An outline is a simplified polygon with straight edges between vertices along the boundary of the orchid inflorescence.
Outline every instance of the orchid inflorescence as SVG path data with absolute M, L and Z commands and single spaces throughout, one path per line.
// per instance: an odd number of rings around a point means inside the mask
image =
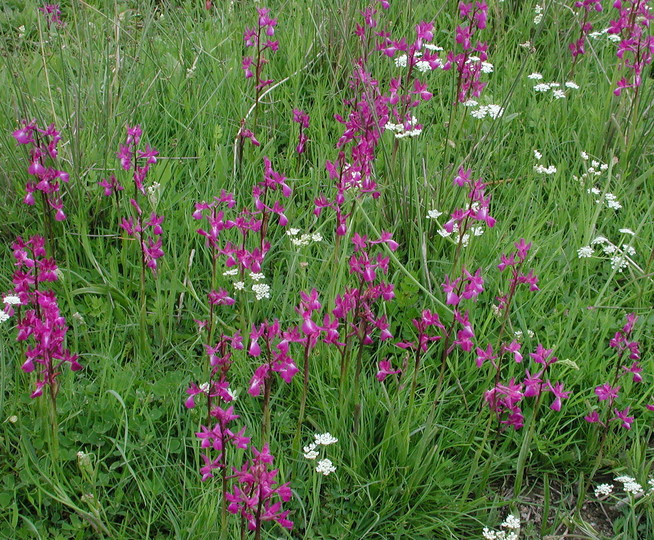
M 43 394 L 44 388 L 49 387 L 54 407 L 58 388 L 56 379 L 60 374 L 61 365 L 68 364 L 72 371 L 80 371 L 82 367 L 78 360 L 78 355 L 72 354 L 64 345 L 68 328 L 65 319 L 60 312 L 55 292 L 41 288 L 41 284 L 58 281 L 57 266 L 54 259 L 47 257 L 44 238 L 40 236 L 32 236 L 28 241 L 18 237 L 12 246 L 16 267 L 12 280 L 14 285 L 11 301 L 6 303 L 5 311 L 11 316 L 16 305 L 20 311 L 20 316 L 17 326 L 18 330 L 17 341 L 25 341 L 32 338 L 33 345 L 28 346 L 26 350 L 26 360 L 20 368 L 27 373 L 34 372 L 38 365 L 40 369 L 37 374 L 36 386 L 30 397 L 34 398 Z
M 617 356 L 611 381 L 597 386 L 594 390 L 599 402 L 606 402 L 602 411 L 594 410 L 584 417 L 587 422 L 597 424 L 606 428 L 614 421 L 626 430 L 630 430 L 636 417 L 629 415 L 631 404 L 622 410 L 614 406 L 620 395 L 621 387 L 617 384 L 622 377 L 631 377 L 633 383 L 643 383 L 642 370 L 640 362 L 640 356 L 639 343 L 631 338 L 638 318 L 635 313 L 631 313 L 626 316 L 626 322 L 620 330 L 616 331 L 608 346 L 616 351 Z M 648 410 L 654 410 L 654 405 L 647 405 Z
M 591 11 L 600 12 L 603 10 L 601 0 L 578 0 L 574 2 L 574 7 L 583 14 L 583 17 L 580 26 L 580 30 L 579 37 L 573 42 L 569 44 L 569 48 L 576 63 L 578 56 L 585 54 L 585 44 L 587 37 L 591 31 L 593 26 L 589 19 Z
M 626 89 L 631 88 L 637 91 L 642 84 L 643 78 L 643 73 L 645 66 L 651 64 L 654 53 L 654 35 L 649 34 L 650 23 L 654 18 L 654 12 L 649 4 L 650 0 L 615 0 L 613 6 L 618 12 L 618 19 L 611 20 L 608 33 L 620 37 L 616 54 L 620 60 L 622 67 L 632 71 L 631 78 L 623 77 L 618 81 L 614 94 L 618 96 Z
M 158 261 L 164 254 L 162 247 L 162 241 L 164 216 L 157 215 L 153 210 L 147 218 L 139 200 L 139 196 L 149 197 L 145 182 L 151 166 L 157 162 L 158 151 L 146 144 L 145 149 L 138 149 L 142 135 L 142 129 L 140 125 L 126 126 L 127 133 L 125 143 L 120 145 L 117 154 L 121 167 L 125 171 L 132 171 L 133 195 L 129 200 L 132 214 L 128 217 L 123 217 L 119 225 L 127 234 L 138 241 L 141 254 L 142 268 L 148 267 L 154 275 L 158 266 Z M 109 179 L 103 179 L 97 184 L 104 189 L 103 194 L 108 197 L 114 195 L 117 201 L 119 192 L 125 190 L 113 173 Z
M 456 99 L 458 103 L 463 103 L 471 98 L 480 96 L 487 83 L 481 81 L 481 75 L 484 70 L 484 65 L 488 60 L 488 43 L 479 41 L 474 42 L 477 32 L 486 29 L 488 13 L 488 4 L 483 0 L 472 2 L 459 2 L 459 15 L 463 23 L 457 26 L 455 40 L 461 48 L 461 52 L 457 53 L 453 52 L 448 53 L 447 62 L 443 69 L 448 69 L 453 65 L 457 70 L 457 92 Z
M 62 182 L 67 183 L 69 179 L 69 174 L 52 166 L 58 156 L 57 146 L 61 138 L 60 132 L 56 130 L 54 124 L 50 124 L 47 128 L 41 130 L 35 120 L 30 121 L 22 120 L 22 127 L 11 133 L 18 144 L 30 146 L 30 164 L 27 170 L 29 175 L 34 177 L 34 181 L 27 181 L 26 186 L 26 195 L 23 202 L 28 205 L 36 205 L 35 192 L 41 192 L 44 204 L 43 211 L 49 214 L 53 209 L 55 212 L 54 219 L 61 222 L 67 218 L 63 210 L 63 202 L 60 191 Z
M 226 497 L 229 502 L 228 511 L 233 514 L 240 514 L 247 522 L 248 529 L 259 533 L 263 522 L 274 521 L 283 527 L 289 529 L 293 529 L 293 522 L 288 519 L 289 510 L 282 510 L 282 502 L 287 502 L 292 498 L 292 494 L 289 483 L 280 484 L 276 479 L 279 469 L 269 470 L 269 466 L 273 463 L 274 458 L 270 452 L 268 444 L 264 444 L 260 451 L 251 446 L 254 457 L 239 469 L 234 469 L 233 478 L 237 479 L 232 492 L 227 493 Z

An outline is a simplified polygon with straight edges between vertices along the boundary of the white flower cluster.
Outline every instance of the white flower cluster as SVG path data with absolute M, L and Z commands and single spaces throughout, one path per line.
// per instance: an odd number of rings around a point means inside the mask
M 406 54 L 404 54 L 395 58 L 394 62 L 397 68 L 403 68 L 407 66 L 407 60 L 408 58 Z
M 320 233 L 306 233 L 299 235 L 301 229 L 294 228 L 290 228 L 286 233 L 291 239 L 292 244 L 299 247 L 308 245 L 312 242 L 320 242 L 324 239 Z
M 595 178 L 600 176 L 610 168 L 608 164 L 590 158 L 586 152 L 582 151 L 580 155 L 585 162 L 590 162 L 590 166 L 587 166 L 586 171 L 579 177 L 574 176 L 572 177 L 583 185 L 584 185 L 589 178 Z M 604 204 L 611 209 L 618 210 L 622 208 L 622 206 L 615 195 L 609 192 L 602 194 L 601 190 L 598 187 L 594 186 L 587 189 L 587 192 L 595 197 L 597 204 Z
M 468 247 L 471 236 L 479 236 L 483 235 L 485 231 L 482 226 L 472 227 L 468 230 L 471 232 L 466 232 L 462 237 L 459 232 L 459 228 L 458 224 L 454 224 L 453 229 L 451 233 L 443 228 L 441 228 L 437 231 L 440 236 L 444 238 L 452 236 L 454 242 L 458 244 L 460 242 L 463 247 Z
M 471 55 L 466 61 L 467 64 L 472 64 L 476 63 L 481 62 L 481 72 L 486 74 L 494 72 L 494 67 L 492 63 L 484 61 L 482 61 L 479 57 Z
M 547 166 L 547 167 L 541 164 L 534 165 L 534 169 L 537 173 L 541 174 L 550 175 L 557 173 L 557 168 L 553 165 Z M 542 154 L 537 150 L 535 148 L 534 152 L 534 156 L 536 160 L 540 160 L 542 158 Z
M 303 454 L 306 459 L 313 460 L 317 458 L 319 454 L 317 447 L 320 446 L 328 446 L 337 443 L 338 439 L 334 437 L 328 432 L 323 434 L 314 434 L 314 442 L 313 442 L 303 448 L 304 454 Z M 325 458 L 326 459 L 319 460 L 315 469 L 317 472 L 326 476 L 336 471 L 336 468 L 330 460 Z
M 384 129 L 394 132 L 394 136 L 399 139 L 402 138 L 419 136 L 422 132 L 422 128 L 418 126 L 418 120 L 412 115 L 411 122 L 406 126 L 401 123 L 396 124 L 391 122 L 387 122 Z
M 433 210 L 429 210 L 426 217 L 428 219 L 438 219 L 443 213 L 439 211 L 436 209 L 431 209 Z
M 269 299 L 271 287 L 265 283 L 261 283 L 265 278 L 264 273 L 249 272 L 249 277 L 254 283 L 251 285 L 250 289 L 255 295 L 256 300 Z M 248 290 L 244 281 L 238 280 L 233 283 L 234 290 L 243 291 Z M 223 276 L 234 276 L 238 275 L 238 269 L 233 268 L 223 272 Z
M 505 110 L 500 105 L 492 104 L 487 105 L 482 105 L 477 109 L 471 111 L 471 116 L 478 119 L 482 119 L 488 117 L 495 119 L 499 118 L 503 116 Z M 474 101 L 473 99 L 468 101 Z
M 316 467 L 316 471 L 326 476 L 336 471 L 336 468 L 329 459 L 323 459 L 318 462 Z
M 611 209 L 618 210 L 622 208 L 622 206 L 615 195 L 609 192 L 605 192 L 602 196 L 600 188 L 595 187 L 587 189 L 587 193 L 597 196 L 595 203 L 600 204 L 604 203 L 607 207 Z
M 596 497 L 600 498 L 601 497 L 605 497 L 609 495 L 613 492 L 614 486 L 611 484 L 602 483 L 604 484 L 600 484 L 595 488 L 594 492 Z
M 152 182 L 154 183 L 146 188 L 147 193 L 147 197 L 150 203 L 154 207 L 156 207 L 158 202 L 160 198 L 161 189 L 161 185 L 157 182 Z
M 252 285 L 252 292 L 254 292 L 257 300 L 262 300 L 263 298 L 270 299 L 270 290 L 271 290 L 269 285 L 264 283 L 256 283 Z
M 541 174 L 550 175 L 554 174 L 557 172 L 557 168 L 553 165 L 552 165 L 545 167 L 545 166 L 541 164 L 536 164 L 538 165 L 534 165 L 534 169 L 537 173 Z
M 3 303 L 7 306 L 19 305 L 21 304 L 19 296 L 13 295 L 8 295 L 3 298 Z M 0 310 L 0 324 L 6 321 L 10 318 L 10 314 L 4 310 Z
M 315 434 L 314 436 L 315 440 L 315 444 L 325 446 L 331 445 L 337 443 L 338 439 L 334 437 L 328 432 L 322 434 Z
M 639 497 L 643 495 L 650 495 L 654 493 L 654 478 L 650 478 L 647 483 L 647 494 L 641 484 L 636 481 L 636 479 L 630 476 L 623 475 L 615 478 L 615 481 L 622 483 L 624 492 L 635 497 Z M 614 485 L 605 483 L 597 485 L 594 491 L 596 497 L 602 499 L 603 499 L 614 493 Z
M 422 53 L 417 51 L 414 54 L 415 61 L 414 66 L 419 72 L 424 73 L 438 68 L 442 68 L 443 64 L 437 59 L 434 64 L 435 66 L 433 69 L 430 62 L 422 60 L 418 60 L 422 55 Z M 406 54 L 402 54 L 395 58 L 394 62 L 396 67 L 401 68 L 407 67 L 408 62 L 408 58 Z M 431 44 L 424 44 L 424 48 L 434 51 L 442 51 L 444 48 Z
M 516 340 L 520 342 L 524 339 L 524 335 L 522 331 L 518 330 L 514 332 L 514 336 Z M 535 334 L 532 330 L 528 329 L 527 332 L 527 336 L 532 339 L 535 335 Z
M 609 28 L 602 29 L 604 30 L 589 33 L 588 36 L 593 39 L 597 39 L 603 37 L 609 41 L 614 42 L 614 43 L 618 42 L 622 39 L 619 34 L 609 34 Z
M 628 476 L 620 476 L 614 479 L 622 483 L 624 491 L 629 494 L 638 495 L 643 493 L 643 488 L 640 484 L 636 482 L 635 478 Z
M 592 247 L 590 246 L 583 246 L 577 250 L 578 256 L 578 258 L 589 258 L 593 256 L 594 255 L 594 251 Z
M 533 90 L 540 93 L 544 93 L 552 90 L 552 96 L 556 99 L 563 99 L 567 97 L 565 91 L 562 87 L 574 90 L 578 90 L 580 87 L 573 81 L 568 81 L 563 84 L 556 82 L 538 82 L 533 86 Z M 527 78 L 536 81 L 542 81 L 543 75 L 537 72 L 534 72 L 527 76 Z
M 632 245 L 625 243 L 620 247 L 603 236 L 599 236 L 591 241 L 590 245 L 583 246 L 577 250 L 578 258 L 589 258 L 595 255 L 595 246 L 601 246 L 601 250 L 604 255 L 608 257 L 613 270 L 621 272 L 630 264 L 639 271 L 640 269 L 631 258 L 636 255 L 636 250 Z M 632 229 L 620 229 L 621 234 L 634 235 Z
M 543 8 L 541 5 L 537 4 L 534 9 L 535 15 L 535 16 L 533 21 L 535 25 L 539 25 L 542 21 L 543 17 Z
M 482 532 L 483 538 L 487 540 L 518 540 L 520 529 L 520 518 L 512 514 L 509 514 L 500 527 L 506 530 L 495 531 L 485 527 Z

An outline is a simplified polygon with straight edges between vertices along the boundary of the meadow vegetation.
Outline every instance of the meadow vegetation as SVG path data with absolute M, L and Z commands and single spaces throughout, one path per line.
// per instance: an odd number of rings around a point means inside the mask
M 13 539 L 414 538 L 654 538 L 653 366 L 654 228 L 653 2 L 646 0 L 402 0 L 206 0 L 63 0 L 61 4 L 5 0 L 0 8 L 0 240 L 0 537 Z

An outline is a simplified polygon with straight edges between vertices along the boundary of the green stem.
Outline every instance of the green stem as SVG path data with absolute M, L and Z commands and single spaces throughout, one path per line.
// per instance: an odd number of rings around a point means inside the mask
M 522 487 L 525 469 L 528 461 L 528 454 L 533 437 L 537 420 L 538 411 L 542 400 L 543 392 L 542 388 L 537 398 L 529 424 L 527 432 L 522 442 L 516 467 L 516 475 L 514 485 L 514 495 L 517 499 L 519 495 Z
M 304 417 L 307 395 L 308 391 L 309 371 L 310 341 L 310 337 L 307 335 L 305 347 L 303 373 L 303 386 L 300 405 L 300 409 L 298 417 L 298 422 L 294 442 L 295 454 L 299 453 L 299 448 L 301 437 L 301 433 Z

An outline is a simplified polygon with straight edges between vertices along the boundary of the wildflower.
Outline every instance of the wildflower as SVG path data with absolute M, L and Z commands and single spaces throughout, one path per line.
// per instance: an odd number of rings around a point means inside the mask
M 307 113 L 299 109 L 293 109 L 293 121 L 299 124 L 300 128 L 298 143 L 296 147 L 296 152 L 301 155 L 305 150 L 305 146 L 308 141 L 308 137 L 304 131 L 309 128 L 309 123 L 310 119 Z
M 379 369 L 376 375 L 376 377 L 379 382 L 383 382 L 388 375 L 400 373 L 402 370 L 393 370 L 390 360 L 385 359 L 379 361 Z
M 407 66 L 407 56 L 408 55 L 404 54 L 395 58 L 394 62 L 396 66 L 396 67 L 403 68 Z
M 252 286 L 252 290 L 255 294 L 257 300 L 261 300 L 265 298 L 268 299 L 270 298 L 270 290 L 271 290 L 269 285 L 264 283 L 257 283 Z M 235 286 L 236 288 L 236 283 Z
M 428 219 L 437 219 L 444 213 L 434 209 L 430 210 L 429 210 L 426 217 Z
M 324 459 L 319 461 L 316 467 L 316 471 L 326 476 L 336 471 L 336 468 L 329 459 Z
M 611 420 L 617 420 L 621 422 L 621 426 L 629 431 L 631 429 L 631 425 L 635 418 L 632 416 L 628 416 L 629 411 L 630 407 L 628 407 L 622 411 L 620 411 L 616 408 L 614 409 L 615 417 Z
M 624 475 L 626 476 L 620 476 L 614 479 L 622 483 L 624 491 L 629 494 L 638 495 L 642 493 L 643 489 L 641 485 L 632 477 Z
M 319 445 L 326 446 L 337 443 L 338 439 L 334 437 L 328 432 L 322 434 L 315 434 L 315 444 Z
M 512 514 L 509 514 L 501 525 L 501 527 L 505 528 L 514 529 L 519 529 L 520 527 L 520 521 L 519 517 Z
M 551 175 L 556 173 L 557 172 L 557 168 L 555 166 L 551 165 L 547 167 L 539 164 L 534 166 L 534 169 L 537 173 L 542 174 Z
M 117 181 L 116 176 L 112 174 L 108 180 L 103 179 L 97 184 L 104 188 L 104 196 L 108 197 L 117 192 L 124 190 L 124 187 Z
M 607 400 L 611 403 L 618 397 L 618 393 L 620 389 L 619 385 L 616 387 L 612 387 L 607 383 L 597 386 L 594 390 L 600 401 Z
M 563 90 L 557 89 L 558 90 L 553 90 L 552 94 L 555 99 L 562 99 L 566 97 L 565 93 Z
M 642 369 L 639 362 L 635 361 L 630 367 L 623 366 L 621 371 L 633 374 L 633 382 L 639 383 L 643 380 L 641 375 Z M 634 343 L 636 343 L 632 341 L 632 348 Z
M 213 290 L 208 293 L 208 297 L 210 304 L 215 305 L 232 305 L 236 302 L 233 298 L 229 297 L 227 291 L 223 289 L 217 290 L 219 291 Z
M 599 413 L 596 411 L 592 411 L 590 414 L 584 417 L 584 420 L 588 422 L 589 423 L 599 423 L 600 425 L 604 425 L 604 423 L 600 421 Z
M 488 116 L 489 116 L 494 119 L 500 118 L 504 113 L 504 108 L 498 105 L 494 104 L 489 104 L 486 108 Z
M 64 28 L 65 24 L 61 19 L 61 12 L 59 4 L 44 4 L 42 7 L 38 8 L 45 16 L 48 26 L 54 25 L 60 28 Z
M 622 272 L 628 265 L 627 261 L 623 255 L 616 255 L 611 257 L 610 261 L 611 267 L 614 271 Z
M 635 234 L 631 229 L 627 228 L 621 228 L 623 229 L 619 229 L 619 232 L 623 234 L 627 234 L 633 236 L 635 236 Z
M 549 381 L 547 381 L 549 391 L 553 392 L 555 399 L 549 408 L 558 412 L 561 410 L 561 400 L 569 398 L 570 392 L 563 392 L 564 383 L 557 383 L 554 385 Z
M 614 486 L 610 484 L 602 483 L 604 484 L 600 484 L 595 488 L 594 492 L 596 497 L 605 497 L 609 495 L 613 492 Z
M 313 460 L 318 457 L 319 453 L 316 450 L 316 443 L 311 443 L 307 446 L 303 447 L 304 454 L 303 454 L 306 459 Z
M 263 521 L 275 521 L 283 527 L 291 530 L 294 523 L 286 518 L 291 511 L 281 511 L 281 502 L 288 502 L 292 496 L 292 492 L 288 483 L 280 485 L 275 478 L 278 473 L 278 469 L 268 470 L 274 459 L 270 453 L 267 443 L 259 452 L 253 445 L 251 448 L 255 457 L 250 461 L 245 463 L 240 470 L 235 469 L 234 473 L 237 483 L 231 493 L 226 493 L 225 497 L 229 502 L 228 511 L 233 514 L 239 514 L 247 521 L 249 530 L 257 530 Z M 275 498 L 281 499 L 281 501 L 273 502 Z
M 533 88 L 536 92 L 546 92 L 550 90 L 550 85 L 546 83 L 538 83 L 540 84 L 536 84 Z
M 572 81 L 569 81 L 565 82 L 565 87 L 571 89 L 577 90 L 581 87 L 574 82 Z
M 493 64 L 485 61 L 481 63 L 481 72 L 486 74 L 494 72 L 494 68 Z
M 489 344 L 485 350 L 477 346 L 476 353 L 477 353 L 476 364 L 478 368 L 482 367 L 484 361 L 488 360 L 492 364 L 495 366 L 494 360 L 498 358 L 496 355 L 493 355 L 492 345 Z
M 577 250 L 578 256 L 580 258 L 589 258 L 593 256 L 594 252 L 593 248 L 590 246 L 584 246 Z
M 543 79 L 543 75 L 537 72 L 534 72 L 527 76 L 528 79 L 535 80 L 541 80 Z

